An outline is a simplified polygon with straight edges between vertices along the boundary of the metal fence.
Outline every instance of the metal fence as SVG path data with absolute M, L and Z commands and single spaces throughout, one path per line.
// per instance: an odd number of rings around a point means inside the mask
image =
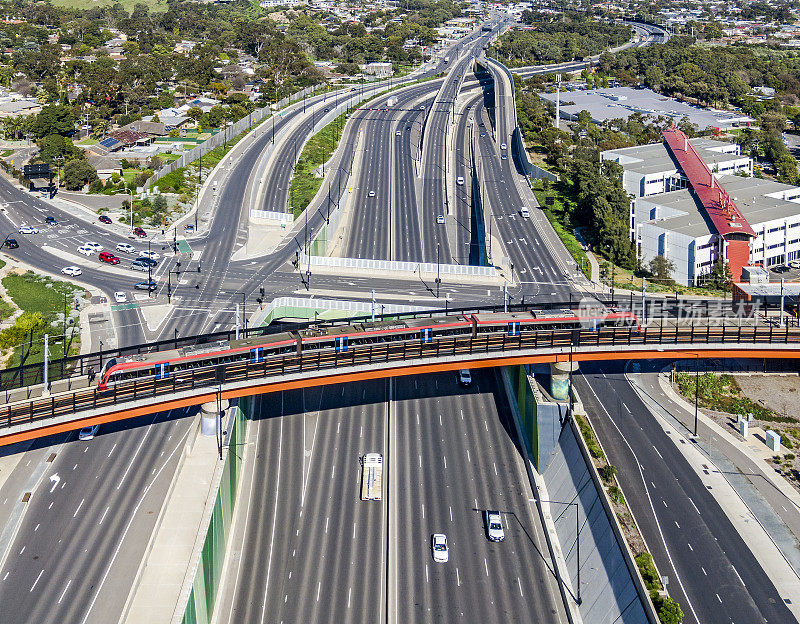
M 107 389 L 89 388 L 10 405 L 0 411 L 0 428 L 23 424 L 105 408 L 120 409 L 133 401 L 173 395 L 177 393 L 220 388 L 227 383 L 258 381 L 294 374 L 307 374 L 376 364 L 393 363 L 400 365 L 424 359 L 462 358 L 468 361 L 471 355 L 528 353 L 540 349 L 560 349 L 563 357 L 564 350 L 585 347 L 603 347 L 613 351 L 624 351 L 633 346 L 651 346 L 656 349 L 667 344 L 688 350 L 716 345 L 792 345 L 800 354 L 800 329 L 772 326 L 706 325 L 673 328 L 656 327 L 639 330 L 633 327 L 605 327 L 597 329 L 533 330 L 511 335 L 505 332 L 442 335 L 428 342 L 418 339 L 398 340 L 357 345 L 342 351 L 331 348 L 304 350 L 296 354 L 272 356 L 260 361 L 246 360 L 175 371 L 170 376 L 159 379 L 151 377 L 122 381 Z
M 191 150 L 182 154 L 178 159 L 163 166 L 150 177 L 147 183 L 149 188 L 153 188 L 154 183 L 164 176 L 197 160 L 203 155 L 216 148 L 226 143 L 237 136 L 270 116 L 272 112 L 269 105 L 257 109 L 233 124 L 228 126 Z M 281 100 L 276 104 L 279 109 L 316 91 L 321 85 L 316 85 L 304 89 Z
M 403 272 L 463 276 L 497 277 L 498 273 L 496 267 L 415 262 L 333 257 L 311 256 L 300 254 L 300 266 L 306 266 L 310 263 L 311 267 L 320 266 L 338 268 L 360 269 L 384 272 Z

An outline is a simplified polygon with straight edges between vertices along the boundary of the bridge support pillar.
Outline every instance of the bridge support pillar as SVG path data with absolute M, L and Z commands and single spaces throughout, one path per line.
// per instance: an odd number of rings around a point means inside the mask
M 568 400 L 569 396 L 569 380 L 570 372 L 575 372 L 578 368 L 578 362 L 558 362 L 550 364 L 551 372 L 551 396 L 557 400 Z
M 208 437 L 217 436 L 217 428 L 218 418 L 221 412 L 223 413 L 229 406 L 229 400 L 223 400 L 219 402 L 213 401 L 202 404 L 201 409 L 201 434 Z

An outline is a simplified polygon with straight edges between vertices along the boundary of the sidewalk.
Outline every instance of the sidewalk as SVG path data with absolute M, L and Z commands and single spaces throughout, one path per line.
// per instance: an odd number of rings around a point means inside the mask
M 694 424 L 694 408 L 672 389 L 665 373 L 626 376 L 639 396 L 658 419 L 703 482 L 713 490 L 715 497 L 781 595 L 800 596 L 800 549 L 796 546 L 800 528 L 800 495 L 768 466 L 747 444 L 700 413 L 698 419 L 698 435 L 695 439 L 691 434 Z M 789 607 L 796 616 L 800 616 L 800 604 L 792 603 Z M 682 437 L 696 444 L 685 444 Z
M 180 621 L 183 616 L 182 590 L 193 582 L 195 571 L 190 565 L 194 552 L 201 547 L 206 537 L 205 531 L 200 532 L 203 518 L 216 503 L 218 480 L 224 464 L 219 460 L 216 438 L 201 436 L 199 429 L 200 418 L 198 414 L 187 439 L 179 464 L 130 592 L 119 623 L 134 624 Z

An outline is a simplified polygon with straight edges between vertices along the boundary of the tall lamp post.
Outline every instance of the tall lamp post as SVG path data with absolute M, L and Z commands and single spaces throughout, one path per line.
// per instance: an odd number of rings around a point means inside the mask
M 698 406 L 699 384 L 699 353 L 696 354 L 695 387 L 695 392 L 694 429 L 693 434 L 696 438 L 698 429 Z

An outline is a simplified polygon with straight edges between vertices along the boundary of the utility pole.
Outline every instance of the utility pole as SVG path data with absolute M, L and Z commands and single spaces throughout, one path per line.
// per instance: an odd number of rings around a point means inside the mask
M 556 94 L 557 96 L 556 101 L 555 124 L 556 130 L 560 129 L 560 94 L 561 74 L 556 74 Z
M 371 322 L 374 323 L 375 321 L 375 305 L 376 307 L 375 293 L 374 288 L 371 292 Z
M 239 341 L 240 325 L 240 308 L 238 302 L 235 307 L 235 339 Z

